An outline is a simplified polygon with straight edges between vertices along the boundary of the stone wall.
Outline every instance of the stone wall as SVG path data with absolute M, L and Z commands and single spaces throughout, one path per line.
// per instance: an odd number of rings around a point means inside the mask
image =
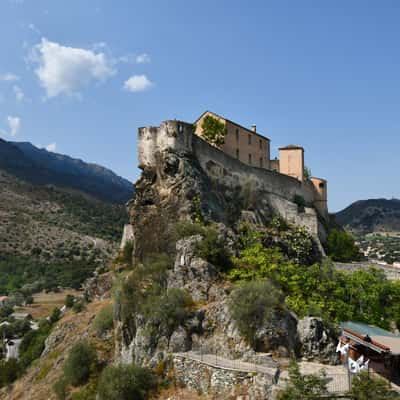
M 387 279 L 392 280 L 400 280 L 400 269 L 393 267 L 383 266 L 378 264 L 374 264 L 370 262 L 347 263 L 343 263 L 335 262 L 334 265 L 336 269 L 348 272 L 353 272 L 358 270 L 367 269 L 373 267 L 381 270 L 386 274 Z
M 175 377 L 178 383 L 188 388 L 202 394 L 213 394 L 217 393 L 222 398 L 238 398 L 239 395 L 245 395 L 248 399 L 259 400 L 269 398 L 269 395 L 275 383 L 275 378 L 264 374 L 251 373 L 221 368 L 217 367 L 179 356 L 174 356 L 173 361 Z

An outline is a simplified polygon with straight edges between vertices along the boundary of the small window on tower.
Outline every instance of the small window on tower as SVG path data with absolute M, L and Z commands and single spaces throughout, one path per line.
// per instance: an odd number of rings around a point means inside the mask
M 324 183 L 320 182 L 322 183 L 319 183 L 319 188 L 322 188 L 320 189 L 324 188 L 325 184 L 324 186 Z
M 248 144 L 251 145 L 251 136 L 249 133 L 248 138 Z
M 236 149 L 236 158 L 239 159 L 239 149 Z
M 260 149 L 262 149 L 262 141 L 260 138 L 259 142 L 260 146 Z
M 250 166 L 252 163 L 252 156 L 250 153 L 248 159 L 249 161 Z

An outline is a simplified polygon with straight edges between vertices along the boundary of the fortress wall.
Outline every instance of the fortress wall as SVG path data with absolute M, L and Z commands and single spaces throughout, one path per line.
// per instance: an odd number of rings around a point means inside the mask
M 193 135 L 192 142 L 193 152 L 203 168 L 211 178 L 233 188 L 239 186 L 243 186 L 250 183 L 256 188 L 283 198 L 292 202 L 295 195 L 303 196 L 305 201 L 311 205 L 314 200 L 314 190 L 313 185 L 307 182 L 303 183 L 292 177 L 269 170 L 248 166 L 233 158 L 226 155 L 222 152 L 195 135 Z

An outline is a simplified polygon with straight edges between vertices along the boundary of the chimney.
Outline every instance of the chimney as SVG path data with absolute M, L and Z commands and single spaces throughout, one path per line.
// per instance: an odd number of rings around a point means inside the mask
M 253 124 L 251 127 L 252 131 L 255 132 L 256 132 L 256 124 Z

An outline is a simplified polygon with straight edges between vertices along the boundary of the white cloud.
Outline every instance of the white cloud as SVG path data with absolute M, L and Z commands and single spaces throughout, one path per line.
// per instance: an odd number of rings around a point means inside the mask
M 19 77 L 16 75 L 12 73 L 6 73 L 4 74 L 0 74 L 0 81 L 6 81 L 10 82 L 19 80 Z
M 148 54 L 144 53 L 137 55 L 135 59 L 136 63 L 139 64 L 149 63 L 151 60 L 150 56 Z
M 11 136 L 15 137 L 20 129 L 21 125 L 21 121 L 19 117 L 8 116 L 7 118 L 7 122 L 9 130 Z
M 15 85 L 14 84 L 13 89 L 17 102 L 21 102 L 25 99 L 25 95 L 21 88 L 19 86 Z
M 32 61 L 38 63 L 39 65 L 35 72 L 47 94 L 49 98 L 63 94 L 70 95 L 78 95 L 81 88 L 87 85 L 92 81 L 104 81 L 115 74 L 114 61 L 110 59 L 103 53 L 96 53 L 95 51 L 79 48 L 67 47 L 43 38 L 41 42 L 33 48 L 32 57 Z
M 57 147 L 57 146 L 56 142 L 54 142 L 49 144 L 44 148 L 49 152 L 55 152 Z
M 124 82 L 124 89 L 129 91 L 132 92 L 140 92 L 145 91 L 149 89 L 153 86 L 153 83 L 148 79 L 146 75 L 134 75 Z

